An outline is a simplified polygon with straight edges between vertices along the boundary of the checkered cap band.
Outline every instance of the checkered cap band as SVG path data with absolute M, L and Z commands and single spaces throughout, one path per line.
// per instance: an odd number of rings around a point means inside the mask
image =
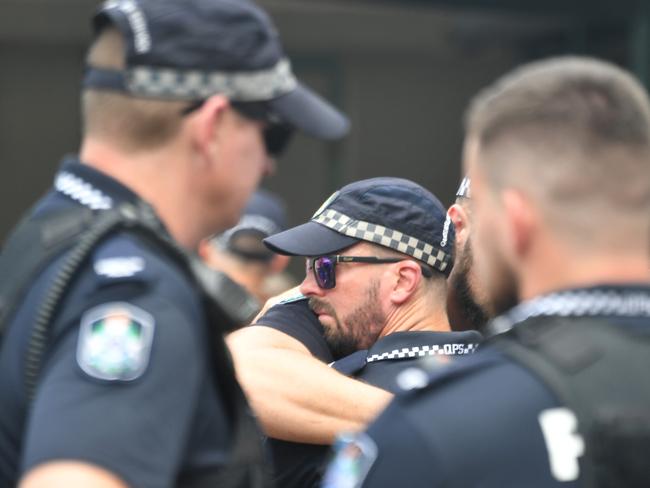
M 128 91 L 134 94 L 153 97 L 172 98 L 183 100 L 196 100 L 206 98 L 217 93 L 222 94 L 235 101 L 248 102 L 269 100 L 291 92 L 297 87 L 297 81 L 292 72 L 289 60 L 284 58 L 274 66 L 266 70 L 234 72 L 183 70 L 142 66 L 133 68 L 128 71 L 126 83 Z
M 451 264 L 451 256 L 443 251 L 427 243 L 396 230 L 390 229 L 383 226 L 364 221 L 353 219 L 333 209 L 327 209 L 316 216 L 311 220 L 342 234 L 355 238 L 375 243 L 413 257 L 444 273 Z
M 371 355 L 366 358 L 367 363 L 385 360 L 406 359 L 437 355 L 462 355 L 471 354 L 475 352 L 478 346 L 477 344 L 443 344 L 445 345 L 419 346 L 397 349 L 390 351 Z

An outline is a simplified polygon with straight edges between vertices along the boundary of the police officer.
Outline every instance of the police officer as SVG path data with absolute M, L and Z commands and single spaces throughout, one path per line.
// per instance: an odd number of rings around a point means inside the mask
M 649 250 L 650 170 L 650 105 L 644 89 L 630 75 L 611 64 L 588 58 L 557 58 L 533 63 L 505 76 L 473 100 L 468 114 L 464 164 L 471 178 L 477 277 L 488 292 L 491 310 L 500 315 L 488 325 L 493 337 L 473 357 L 442 370 L 422 371 L 426 385 L 401 394 L 365 432 L 342 440 L 323 486 L 408 487 L 599 486 L 646 486 L 650 471 L 644 457 L 650 441 L 650 387 L 646 377 L 650 346 L 650 261 Z
M 295 281 L 284 271 L 289 263 L 290 257 L 275 254 L 264 246 L 263 239 L 271 235 L 283 231 L 287 226 L 286 206 L 279 196 L 266 190 L 262 189 L 255 192 L 247 204 L 238 223 L 224 232 L 202 241 L 199 246 L 199 254 L 209 266 L 225 273 L 262 303 L 274 296 L 278 295 L 295 286 Z
M 201 0 L 112 0 L 103 4 L 94 18 L 96 37 L 90 49 L 82 99 L 84 134 L 79 156 L 66 157 L 50 192 L 36 204 L 7 244 L 2 260 L 2 315 L 10 308 L 0 358 L 0 486 L 45 486 L 148 487 L 177 486 L 264 486 L 256 428 L 245 414 L 246 407 L 225 354 L 221 333 L 225 324 L 212 321 L 215 315 L 183 249 L 195 249 L 200 239 L 235 224 L 244 205 L 294 128 L 324 139 L 342 136 L 347 130 L 346 118 L 296 81 L 268 16 L 249 1 Z M 25 271 L 11 266 L 38 244 L 43 254 L 64 235 L 79 236 L 31 273 L 24 290 L 9 290 Z M 117 230 L 94 242 L 109 227 Z M 3 299 L 16 296 L 16 306 Z M 125 225 L 110 227 L 123 218 Z
M 272 236 L 264 241 L 274 252 L 307 257 L 307 274 L 300 287 L 323 328 L 323 336 L 334 357 L 343 357 L 332 365 L 335 370 L 392 392 L 400 388 L 395 378 L 408 382 L 411 377 L 408 370 L 423 358 L 440 358 L 445 360 L 472 353 L 481 337 L 477 332 L 451 332 L 446 312 L 447 278 L 453 262 L 454 230 L 443 206 L 434 195 L 416 183 L 401 178 L 373 178 L 348 184 L 330 197 L 309 222 Z M 278 485 L 285 487 L 317 486 L 327 449 L 323 446 L 281 442 L 274 440 L 272 444 Z M 302 321 L 303 315 L 295 314 L 297 302 L 277 305 L 256 322 L 273 328 L 280 324 L 280 329 L 298 341 L 315 336 L 311 321 Z M 316 376 L 314 381 L 323 396 L 332 395 Z M 289 375 L 283 380 L 293 383 Z M 298 418 L 293 423 L 301 427 Z
M 474 245 L 471 238 L 471 220 L 472 212 L 470 207 L 471 195 L 471 178 L 464 177 L 456 193 L 456 200 L 449 208 L 447 212 L 454 225 L 456 232 L 456 252 L 454 266 L 449 277 L 449 291 L 447 301 L 447 308 L 453 330 L 476 330 L 484 327 L 488 319 L 487 313 L 483 304 L 486 300 L 485 294 L 477 282 L 473 265 L 474 255 L 473 249 Z

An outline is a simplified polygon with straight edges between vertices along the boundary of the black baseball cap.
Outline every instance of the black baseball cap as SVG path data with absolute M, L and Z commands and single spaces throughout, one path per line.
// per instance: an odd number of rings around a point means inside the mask
M 100 6 L 93 19 L 94 31 L 96 35 L 109 25 L 115 26 L 126 39 L 126 65 L 123 72 L 88 66 L 83 85 L 88 88 L 117 90 L 139 97 L 173 100 L 199 101 L 219 93 L 225 95 L 235 104 L 262 104 L 271 122 L 297 129 L 317 138 L 336 139 L 348 133 L 349 123 L 346 117 L 326 101 L 299 82 L 292 72 L 290 62 L 284 53 L 277 31 L 266 13 L 250 0 L 108 0 Z
M 266 261 L 273 257 L 274 253 L 262 244 L 262 240 L 287 228 L 286 206 L 279 196 L 264 189 L 259 189 L 251 197 L 239 221 L 236 225 L 211 239 L 214 244 L 223 249 L 247 259 Z
M 366 241 L 381 245 L 410 256 L 447 275 L 452 269 L 455 237 L 453 225 L 440 201 L 430 192 L 416 183 L 405 179 L 388 177 L 380 177 L 353 182 L 330 196 L 308 222 L 265 239 L 264 243 L 273 251 L 280 254 L 303 256 L 318 256 L 332 254 L 362 241 Z

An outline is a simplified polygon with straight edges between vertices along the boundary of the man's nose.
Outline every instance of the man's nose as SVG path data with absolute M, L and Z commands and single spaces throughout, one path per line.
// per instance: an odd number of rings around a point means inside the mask
M 325 291 L 318 286 L 311 270 L 306 270 L 306 275 L 299 287 L 301 293 L 306 296 L 323 296 Z

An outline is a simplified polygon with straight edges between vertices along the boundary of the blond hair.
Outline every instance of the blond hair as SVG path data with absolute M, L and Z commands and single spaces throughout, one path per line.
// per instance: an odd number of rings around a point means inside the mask
M 182 110 L 186 102 L 136 98 L 124 93 L 88 88 L 82 92 L 81 104 L 84 136 L 98 137 L 107 140 L 123 149 L 134 151 L 153 148 L 164 143 L 173 137 L 179 131 L 182 121 Z M 89 49 L 86 61 L 89 66 L 103 69 L 122 70 L 125 65 L 124 59 L 125 47 L 124 39 L 117 29 L 109 27 L 104 29 Z
M 620 227 L 647 226 L 650 209 L 650 103 L 643 87 L 627 72 L 609 63 L 589 58 L 563 57 L 528 64 L 505 76 L 475 97 L 466 115 L 467 138 L 478 143 L 480 164 L 493 190 L 506 186 L 519 188 L 543 202 L 542 209 L 555 224 L 564 225 L 566 230 L 584 231 L 582 237 L 591 236 Z

